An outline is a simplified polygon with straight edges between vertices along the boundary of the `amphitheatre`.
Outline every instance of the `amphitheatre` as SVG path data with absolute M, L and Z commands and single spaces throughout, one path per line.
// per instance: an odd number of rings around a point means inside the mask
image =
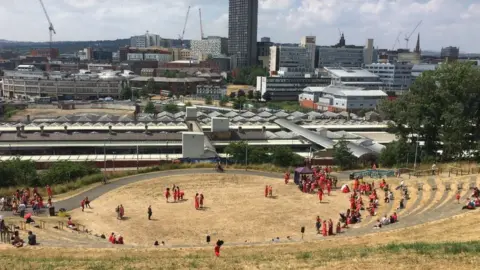
M 90 232 L 75 232 L 65 227 L 55 228 L 67 222 L 65 217 L 33 216 L 41 228 L 26 225 L 17 217 L 5 216 L 6 223 L 19 226 L 22 238 L 29 229 L 36 234 L 40 246 L 17 248 L 0 243 L 0 265 L 6 269 L 109 269 L 113 268 L 130 269 L 308 269 L 352 267 L 359 270 L 388 264 L 390 269 L 476 269 L 480 260 L 473 254 L 480 249 L 477 227 L 480 220 L 476 211 L 460 210 L 472 192 L 471 188 L 480 185 L 480 179 L 476 174 L 452 175 L 444 172 L 434 176 L 415 177 L 406 174 L 385 179 L 394 188 L 404 181 L 411 195 L 403 210 L 398 210 L 399 222 L 373 230 L 376 219 L 396 211 L 401 193 L 393 189 L 395 200 L 390 203 L 383 203 L 383 192 L 379 193 L 381 200 L 376 217 L 370 217 L 366 211 L 362 211 L 363 220 L 334 236 L 325 237 L 315 232 L 315 218 L 338 220 L 339 214 L 349 208 L 348 195 L 335 188 L 320 204 L 316 195 L 302 193 L 292 181 L 286 185 L 283 180 L 283 174 L 250 170 L 227 169 L 223 174 L 210 169 L 190 169 L 154 172 L 121 178 L 104 185 L 96 185 L 67 196 L 60 195 L 54 202 L 57 209 L 65 208 L 75 223 Z M 185 200 L 177 203 L 165 203 L 164 189 L 175 184 L 185 191 Z M 221 239 L 225 241 L 220 258 L 213 256 L 213 245 L 205 242 L 206 234 L 212 236 L 212 242 Z M 96 235 L 103 234 L 107 236 L 112 232 L 123 235 L 125 245 L 114 245 Z M 205 210 L 195 210 L 192 201 L 196 192 L 205 194 Z M 352 183 L 346 172 L 334 173 L 339 179 L 338 186 Z M 125 207 L 125 219 L 116 219 L 115 209 L 120 203 Z M 92 209 L 80 210 L 80 202 L 86 196 L 90 197 Z M 264 198 L 265 184 L 273 187 L 273 198 Z M 151 204 L 153 212 L 152 220 L 147 220 L 147 208 Z M 363 180 L 377 183 L 381 180 L 367 177 Z M 153 246 L 154 241 L 163 241 L 165 245 Z M 456 199 L 457 191 L 461 196 L 459 205 Z M 302 226 L 306 227 L 304 235 L 299 231 Z

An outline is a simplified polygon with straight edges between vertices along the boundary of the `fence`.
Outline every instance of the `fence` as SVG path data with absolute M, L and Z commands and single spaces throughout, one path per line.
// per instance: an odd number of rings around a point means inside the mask
M 367 176 L 371 178 L 378 178 L 391 177 L 395 176 L 395 171 L 393 170 L 375 170 L 369 169 L 371 170 L 366 170 L 352 173 L 354 178 L 360 177 L 364 177 Z

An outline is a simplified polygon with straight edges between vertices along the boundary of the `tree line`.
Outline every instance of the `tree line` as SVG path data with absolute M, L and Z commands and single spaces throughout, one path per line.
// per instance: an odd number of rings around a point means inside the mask
M 38 172 L 35 165 L 36 162 L 24 160 L 17 158 L 8 161 L 0 162 L 0 187 L 25 186 L 41 186 L 67 183 L 88 175 L 99 173 L 100 171 L 93 163 L 64 161 L 54 163 L 45 171 Z
M 385 166 L 413 163 L 416 155 L 418 161 L 442 162 L 468 159 L 480 161 L 480 69 L 469 63 L 442 63 L 437 70 L 423 72 L 414 82 L 408 91 L 394 100 L 387 100 L 380 105 L 380 111 L 387 119 L 392 120 L 388 130 L 398 136 L 398 141 L 388 145 L 380 157 L 380 162 Z
M 239 164 L 273 164 L 281 167 L 298 166 L 302 166 L 304 162 L 304 158 L 294 153 L 291 148 L 285 146 L 265 147 L 254 147 L 250 145 L 243 141 L 238 142 L 233 142 L 228 145 L 225 149 L 225 153 L 229 155 L 229 159 Z

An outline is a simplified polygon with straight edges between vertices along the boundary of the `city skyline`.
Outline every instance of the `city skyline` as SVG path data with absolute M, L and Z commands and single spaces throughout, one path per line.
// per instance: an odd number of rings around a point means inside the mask
M 400 44 L 396 44 L 395 48 L 405 48 L 404 36 L 412 31 L 417 23 L 423 19 L 422 24 L 412 36 L 409 43 L 410 50 L 414 48 L 416 35 L 419 31 L 422 37 L 421 49 L 438 51 L 444 46 L 459 46 L 462 52 L 479 52 L 476 45 L 480 37 L 471 34 L 480 26 L 480 4 L 472 0 L 459 2 L 443 0 L 259 0 L 258 41 L 263 36 L 270 36 L 273 42 L 292 43 L 299 43 L 302 36 L 313 35 L 317 37 L 317 45 L 332 45 L 338 42 L 339 31 L 344 32 L 347 44 L 364 45 L 367 38 L 375 38 L 375 47 L 391 49 L 400 31 L 404 32 L 400 36 Z M 142 0 L 137 1 L 111 0 L 86 0 L 81 2 L 73 0 L 43 0 L 57 32 L 53 41 L 88 40 L 103 40 L 125 38 L 144 33 L 148 30 L 167 38 L 177 38 L 182 30 L 188 5 L 192 6 L 184 39 L 200 39 L 198 8 L 202 8 L 203 25 L 205 35 L 228 36 L 228 0 L 192 0 L 164 1 Z M 48 25 L 40 5 L 36 0 L 26 6 L 17 1 L 9 1 L 0 6 L 0 24 L 12 26 L 2 29 L 2 39 L 21 41 L 48 41 Z

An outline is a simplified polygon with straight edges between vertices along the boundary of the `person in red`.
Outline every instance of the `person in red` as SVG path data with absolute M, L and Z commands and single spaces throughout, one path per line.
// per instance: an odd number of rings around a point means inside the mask
M 285 172 L 285 174 L 284 178 L 285 184 L 288 184 L 290 178 L 290 174 L 287 170 L 287 172 Z
M 460 204 L 460 192 L 457 192 L 456 196 L 457 204 Z
M 268 197 L 269 190 L 269 186 L 267 184 L 265 187 L 265 193 L 264 191 L 265 195 L 264 193 L 265 197 Z
M 325 238 L 328 234 L 328 232 L 327 223 L 324 219 L 322 226 L 322 234 Z
M 320 203 L 322 203 L 323 197 L 323 191 L 320 187 L 318 190 L 318 196 Z
M 48 185 L 47 184 L 46 189 L 47 193 L 49 198 L 52 198 L 53 195 L 51 187 Z
M 200 208 L 203 208 L 204 200 L 204 195 L 201 193 L 200 192 L 199 199 L 199 204 Z
M 109 242 L 113 244 L 117 243 L 116 242 L 115 234 L 112 232 L 109 238 Z
M 328 196 L 330 196 L 331 190 L 331 183 L 329 180 L 327 183 L 327 192 Z
M 173 196 L 174 202 L 176 202 L 178 197 L 177 189 L 175 187 L 173 190 Z
M 341 225 L 340 221 L 338 221 L 336 227 L 336 234 L 340 234 L 341 232 Z
M 268 189 L 268 193 L 269 197 L 273 197 L 273 187 L 270 185 Z
M 354 190 L 357 191 L 358 191 L 359 187 L 359 181 L 357 177 L 354 182 Z
M 82 209 L 82 212 L 84 212 L 85 204 L 85 200 L 82 200 L 80 204 Z
M 219 257 L 220 255 L 220 249 L 224 242 L 222 240 L 218 240 L 216 243 L 215 247 L 214 248 L 214 252 L 216 257 Z
M 195 198 L 194 205 L 196 210 L 200 209 L 199 208 L 199 195 L 197 192 L 195 196 L 194 200 Z
M 118 235 L 118 237 L 116 241 L 116 244 L 122 244 L 123 245 L 124 244 L 124 240 L 122 236 L 120 235 Z
M 165 194 L 166 202 L 169 203 L 170 193 L 170 189 L 168 188 L 166 188 Z
M 180 199 L 183 200 L 184 200 L 184 191 L 182 191 L 178 188 L 179 189 Z
M 303 185 L 302 189 L 303 193 L 306 193 L 307 191 L 307 185 L 305 180 L 303 183 Z
M 398 221 L 398 217 L 396 212 L 394 212 L 392 216 L 395 223 L 396 222 Z

